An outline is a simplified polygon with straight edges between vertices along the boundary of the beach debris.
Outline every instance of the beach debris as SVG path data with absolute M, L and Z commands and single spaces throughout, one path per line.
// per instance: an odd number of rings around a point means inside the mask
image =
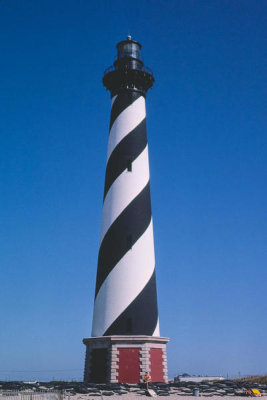
M 257 389 L 254 388 L 252 389 L 251 390 L 254 396 L 259 397 L 261 397 L 261 392 Z
M 157 397 L 157 396 L 156 392 L 152 389 L 147 389 L 147 395 L 151 397 Z

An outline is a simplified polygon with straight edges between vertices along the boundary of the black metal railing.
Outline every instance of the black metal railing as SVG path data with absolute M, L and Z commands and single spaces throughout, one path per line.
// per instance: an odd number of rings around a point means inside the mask
M 113 71 L 121 69 L 124 70 L 129 70 L 133 69 L 132 67 L 125 65 L 123 67 L 119 68 L 114 67 L 114 65 L 112 65 L 105 69 L 104 74 L 105 75 Z M 153 72 L 149 67 L 145 66 L 141 66 L 141 67 L 136 69 L 136 70 L 140 70 L 150 74 L 153 76 Z

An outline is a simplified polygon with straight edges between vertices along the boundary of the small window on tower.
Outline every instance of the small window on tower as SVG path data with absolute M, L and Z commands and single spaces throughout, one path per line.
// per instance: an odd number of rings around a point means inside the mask
M 131 249 L 132 247 L 132 235 L 127 235 L 127 249 Z
M 132 172 L 132 160 L 130 157 L 127 161 L 127 171 Z

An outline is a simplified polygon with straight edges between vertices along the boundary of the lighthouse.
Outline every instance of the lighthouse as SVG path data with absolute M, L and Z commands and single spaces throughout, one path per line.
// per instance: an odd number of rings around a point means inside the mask
M 144 66 L 141 56 L 141 44 L 129 37 L 117 44 L 117 57 L 114 63 L 104 72 L 103 83 L 111 95 L 111 110 L 106 167 L 97 273 L 95 291 L 92 331 L 92 337 L 83 339 L 86 349 L 84 381 L 98 383 L 115 383 L 119 382 L 136 383 L 142 382 L 143 377 L 148 371 L 153 382 L 168 382 L 167 367 L 166 345 L 168 338 L 160 337 L 156 285 L 153 227 L 151 208 L 148 148 L 146 129 L 146 115 L 145 100 L 147 91 L 154 85 L 153 71 Z

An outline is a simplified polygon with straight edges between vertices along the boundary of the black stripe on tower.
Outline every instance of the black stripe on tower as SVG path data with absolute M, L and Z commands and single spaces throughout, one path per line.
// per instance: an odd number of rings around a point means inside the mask
M 110 227 L 102 241 L 99 252 L 95 297 L 97 296 L 98 291 L 108 275 L 117 264 L 122 257 L 130 250 L 126 239 L 131 235 L 131 247 L 135 244 L 137 240 L 141 237 L 148 227 L 151 221 L 150 185 L 148 183 L 142 191 L 138 195 L 123 211 Z
M 146 125 L 146 118 L 142 122 L 125 137 L 124 137 L 114 150 L 111 155 L 108 161 L 106 169 L 105 185 L 104 192 L 104 199 L 112 184 L 117 178 L 127 167 L 129 163 L 129 159 L 132 162 L 140 155 L 145 148 L 147 144 Z
M 141 93 L 129 91 L 124 91 L 118 96 L 116 98 L 112 106 L 111 112 L 110 123 L 110 129 L 111 129 L 114 122 L 121 112 L 129 106 L 142 95 L 139 94 Z
M 112 324 L 106 331 L 103 336 L 114 335 L 141 335 L 145 333 L 147 335 L 152 336 L 155 330 L 157 324 L 158 318 L 157 296 L 156 289 L 156 285 L 155 270 L 149 281 L 145 287 L 135 299 L 126 309 Z

